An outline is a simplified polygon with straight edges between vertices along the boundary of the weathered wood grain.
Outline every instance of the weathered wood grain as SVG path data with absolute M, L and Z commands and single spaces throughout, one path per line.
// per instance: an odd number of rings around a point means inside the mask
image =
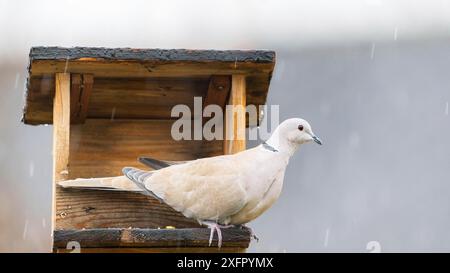
M 224 111 L 230 91 L 231 85 L 231 76 L 222 76 L 224 75 L 219 76 L 215 75 L 210 78 L 208 89 L 205 98 L 203 102 L 203 108 L 205 108 L 209 105 L 217 105 Z M 207 122 L 211 118 L 203 117 L 203 123 Z
M 93 84 L 93 75 L 85 74 L 72 74 L 71 77 L 71 123 L 74 124 L 84 123 L 85 119 L 86 119 L 88 110 L 90 97 L 92 92 Z
M 88 59 L 95 59 L 114 60 L 118 61 L 127 60 L 145 61 L 149 60 L 168 61 L 218 61 L 223 62 L 232 61 L 245 62 L 270 63 L 274 62 L 276 52 L 264 50 L 200 50 L 178 49 L 147 49 L 125 48 L 80 47 L 65 48 L 63 47 L 32 47 L 30 51 L 30 60 L 65 60 Z
M 35 60 L 31 62 L 32 76 L 42 76 L 65 71 L 72 73 L 89 74 L 94 74 L 94 77 L 121 78 L 146 77 L 202 77 L 212 75 L 229 75 L 235 73 L 245 74 L 253 76 L 268 74 L 273 70 L 273 63 L 264 63 L 242 62 L 230 61 L 226 62 L 210 61 L 132 61 L 125 60 L 119 61 L 113 61 L 100 59 L 84 58 L 83 59 L 71 60 L 67 61 L 66 59 L 58 60 Z
M 76 121 L 79 119 L 77 117 L 80 111 L 81 106 L 80 103 L 80 99 L 82 91 L 82 75 L 80 74 L 71 74 L 71 78 L 70 99 L 70 109 L 71 123 L 81 123 Z
M 53 114 L 53 158 L 53 174 L 52 197 L 52 230 L 55 226 L 55 215 L 57 207 L 55 200 L 56 190 L 56 182 L 67 179 L 68 175 L 69 154 L 70 136 L 70 74 L 66 73 L 57 73 L 55 76 L 55 92 Z
M 208 228 L 193 228 L 171 229 L 164 229 L 109 228 L 105 229 L 66 230 L 55 230 L 54 235 L 54 247 L 61 248 L 65 248 L 70 241 L 76 241 L 80 243 L 81 248 L 105 248 L 118 247 L 149 248 L 156 247 L 160 248 L 164 247 L 171 248 L 200 247 L 211 249 L 217 248 L 217 237 L 214 238 L 212 246 L 208 248 L 210 231 Z M 250 241 L 250 231 L 245 228 L 228 228 L 222 230 L 223 240 L 223 247 L 242 248 L 247 248 Z
M 187 105 L 193 111 L 194 97 L 203 97 L 208 86 L 208 79 L 204 78 L 195 78 L 191 79 L 183 78 L 117 78 L 113 79 L 103 78 L 96 78 L 93 92 L 87 117 L 94 118 L 134 119 L 170 119 L 172 107 L 181 104 Z
M 232 75 L 231 89 L 229 98 L 228 105 L 233 106 L 230 108 L 230 112 L 225 115 L 225 133 L 224 131 L 225 138 L 223 142 L 223 154 L 233 154 L 242 151 L 246 149 L 245 131 L 246 123 L 246 115 L 245 111 L 246 101 L 246 80 L 245 75 Z
M 85 124 L 71 125 L 71 133 L 69 175 L 69 179 L 80 178 L 101 177 L 122 175 L 121 169 L 125 166 L 143 167 L 137 160 L 139 156 L 147 156 L 163 160 L 169 160 L 182 161 L 218 155 L 222 154 L 221 147 L 221 141 L 195 141 L 185 140 L 177 141 L 172 138 L 171 131 L 173 121 L 169 120 L 121 120 L 99 119 L 87 119 Z
M 136 193 L 92 190 L 76 189 L 64 189 L 58 186 L 56 197 L 56 229 L 110 228 L 153 228 L 151 229 L 163 228 L 167 226 L 173 226 L 177 228 L 195 227 L 199 227 L 198 222 L 186 218 L 168 206 L 159 202 L 153 198 Z
M 222 76 L 224 75 L 219 76 L 215 75 L 210 78 L 207 92 L 206 97 L 204 101 L 204 107 L 211 104 L 216 104 L 223 108 L 225 107 L 229 94 L 231 86 L 231 76 Z

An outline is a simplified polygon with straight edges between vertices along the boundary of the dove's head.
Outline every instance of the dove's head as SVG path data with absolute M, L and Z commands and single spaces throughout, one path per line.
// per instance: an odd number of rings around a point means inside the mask
M 267 143 L 275 148 L 275 149 L 286 152 L 292 155 L 297 149 L 299 145 L 310 142 L 314 142 L 322 146 L 322 141 L 314 134 L 309 123 L 305 120 L 298 118 L 292 118 L 284 121 L 280 124 L 267 142 Z

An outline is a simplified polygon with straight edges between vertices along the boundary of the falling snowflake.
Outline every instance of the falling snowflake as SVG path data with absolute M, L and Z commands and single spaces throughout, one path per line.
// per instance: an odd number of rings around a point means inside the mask
M 23 239 L 25 240 L 27 234 L 28 228 L 28 218 L 25 222 L 24 228 L 22 236 Z
M 375 43 L 372 43 L 371 52 L 370 59 L 374 59 L 375 49 Z
M 324 246 L 324 247 L 328 247 L 329 237 L 330 230 L 331 229 L 327 228 L 325 233 Z
M 32 161 L 30 161 L 29 168 L 29 176 L 32 177 L 34 176 L 34 168 L 35 170 L 34 166 L 34 162 Z
M 20 73 L 16 73 L 15 83 L 15 87 L 13 88 L 17 89 L 20 77 Z

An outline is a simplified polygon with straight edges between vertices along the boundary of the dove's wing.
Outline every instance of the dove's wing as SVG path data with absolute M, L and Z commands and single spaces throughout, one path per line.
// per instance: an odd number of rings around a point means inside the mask
M 172 161 L 158 160 L 153 158 L 147 157 L 139 157 L 139 159 L 138 160 L 145 165 L 155 170 L 156 170 L 168 167 L 174 165 L 183 164 L 188 162 L 190 161 Z
M 159 200 L 159 201 L 163 201 L 159 197 L 152 192 L 147 189 L 144 184 L 145 179 L 152 175 L 154 171 L 146 171 L 140 170 L 136 168 L 130 167 L 126 167 L 122 169 L 123 174 L 130 180 L 134 182 L 135 186 L 137 186 L 141 191 L 139 192 L 145 195 L 151 196 Z
M 243 175 L 237 162 L 228 156 L 220 156 L 216 157 L 192 161 L 185 164 L 176 165 L 155 171 L 143 181 L 145 188 L 176 210 L 182 213 L 187 217 L 199 220 L 210 220 L 225 223 L 229 220 L 229 217 L 237 212 L 245 205 L 247 198 L 247 194 L 243 186 Z M 144 177 L 142 173 L 136 178 Z

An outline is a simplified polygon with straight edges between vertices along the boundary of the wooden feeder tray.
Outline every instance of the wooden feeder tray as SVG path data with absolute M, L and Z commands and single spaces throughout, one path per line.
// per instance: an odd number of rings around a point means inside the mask
M 208 247 L 209 229 L 199 226 L 196 221 L 186 218 L 171 208 L 150 197 L 134 193 L 89 190 L 63 189 L 56 185 L 56 181 L 79 178 L 120 176 L 123 166 L 146 168 L 136 160 L 140 155 L 166 160 L 187 160 L 232 153 L 245 149 L 245 141 L 239 140 L 230 141 L 172 140 L 171 127 L 175 118 L 171 117 L 172 106 L 184 104 L 193 109 L 194 97 L 203 97 L 203 107 L 214 103 L 223 108 L 228 104 L 237 105 L 265 105 L 276 54 L 272 51 L 243 51 L 135 49 L 125 48 L 118 49 L 77 47 L 73 48 L 49 47 L 32 47 L 30 53 L 29 72 L 23 122 L 30 125 L 53 124 L 54 195 L 53 208 L 54 252 L 64 252 L 69 241 L 80 242 L 82 252 L 193 252 L 218 251 L 216 240 L 212 247 Z M 244 228 L 223 229 L 223 252 L 242 252 L 249 246 L 250 232 Z M 247 126 L 245 122 L 237 126 Z

